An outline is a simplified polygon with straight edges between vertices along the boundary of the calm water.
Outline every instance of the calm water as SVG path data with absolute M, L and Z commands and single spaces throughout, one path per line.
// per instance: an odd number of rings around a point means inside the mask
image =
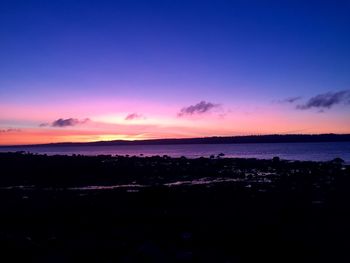
M 108 154 L 115 155 L 142 155 L 146 156 L 159 155 L 167 155 L 173 157 L 185 156 L 190 158 L 201 157 L 208 157 L 211 155 L 216 155 L 220 153 L 224 153 L 226 157 L 254 158 L 265 159 L 269 159 L 278 155 L 281 159 L 296 160 L 328 161 L 340 156 L 346 163 L 350 163 L 350 142 L 333 142 L 331 143 L 277 143 L 271 144 L 267 143 L 251 144 L 228 144 L 186 145 L 144 145 L 122 146 L 74 146 L 70 147 L 65 146 L 37 147 L 0 147 L 0 152 L 17 151 L 26 151 L 36 153 L 52 155 L 59 154 L 64 154 L 69 155 L 73 154 L 92 155 Z

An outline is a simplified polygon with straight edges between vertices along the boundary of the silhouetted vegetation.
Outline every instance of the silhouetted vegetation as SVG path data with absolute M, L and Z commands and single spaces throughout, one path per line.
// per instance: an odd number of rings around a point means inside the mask
M 142 140 L 130 141 L 122 140 L 104 141 L 81 143 L 61 143 L 41 144 L 37 146 L 102 146 L 125 145 L 165 145 L 188 144 L 226 144 L 259 143 L 285 143 L 308 142 L 350 142 L 350 134 L 326 134 L 306 135 L 302 134 L 288 135 L 282 135 L 276 134 L 274 135 L 261 135 L 241 136 L 219 137 L 190 138 L 178 139 L 160 139 Z M 30 146 L 36 146 L 35 144 Z

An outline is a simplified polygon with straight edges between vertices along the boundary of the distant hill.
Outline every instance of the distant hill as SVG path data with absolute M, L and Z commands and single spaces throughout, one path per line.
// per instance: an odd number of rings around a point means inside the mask
M 350 142 L 350 134 L 330 134 L 308 135 L 277 135 L 262 135 L 240 136 L 218 137 L 189 138 L 181 139 L 162 139 L 142 140 L 128 141 L 124 140 L 102 141 L 94 142 L 72 143 L 57 143 L 34 145 L 29 146 L 103 146 L 126 145 L 163 145 L 186 144 L 231 144 L 254 143 L 278 143 L 323 142 Z

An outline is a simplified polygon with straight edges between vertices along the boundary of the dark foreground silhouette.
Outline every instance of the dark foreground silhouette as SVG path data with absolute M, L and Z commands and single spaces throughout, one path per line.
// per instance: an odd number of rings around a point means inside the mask
M 168 139 L 159 139 L 137 140 L 132 141 L 128 140 L 115 140 L 107 141 L 85 142 L 73 142 L 55 143 L 31 145 L 23 145 L 11 146 L 11 147 L 20 149 L 22 146 L 38 147 L 61 146 L 59 147 L 68 146 L 107 146 L 130 145 L 168 145 L 191 144 L 238 144 L 261 143 L 305 143 L 328 142 L 350 142 L 350 134 L 316 134 L 312 135 L 308 134 L 290 134 L 286 135 L 278 134 L 273 134 L 271 135 L 259 135 L 237 136 L 221 136 L 197 138 Z M 10 146 L 4 146 L 7 148 Z
M 221 157 L 192 159 L 162 157 L 62 156 L 49 156 L 18 153 L 0 153 L 1 174 L 0 179 L 0 246 L 3 258 L 10 257 L 5 261 L 42 262 L 259 262 L 263 261 L 276 262 L 350 262 L 350 190 L 350 167 L 344 165 L 341 159 L 325 162 L 291 162 L 280 160 L 233 159 Z

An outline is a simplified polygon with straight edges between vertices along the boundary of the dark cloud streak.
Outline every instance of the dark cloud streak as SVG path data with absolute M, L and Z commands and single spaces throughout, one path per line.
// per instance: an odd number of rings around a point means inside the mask
M 6 133 L 17 132 L 21 132 L 21 129 L 14 128 L 11 128 L 7 129 L 0 129 L 0 133 Z
M 218 107 L 221 105 L 208 102 L 204 101 L 200 101 L 200 102 L 194 105 L 191 105 L 187 107 L 182 108 L 178 114 L 179 117 L 186 116 L 184 115 L 202 114 L 208 112 L 214 108 Z
M 131 113 L 133 114 L 128 114 L 125 118 L 125 120 L 130 120 L 141 119 L 144 117 L 140 114 L 136 113 Z
M 296 96 L 298 97 L 290 97 L 283 100 L 282 102 L 291 103 L 293 103 L 301 99 L 303 97 L 299 96 Z
M 61 118 L 59 119 L 54 121 L 51 125 L 53 127 L 59 127 L 74 126 L 78 124 L 79 124 L 79 120 L 77 119 L 71 118 L 67 119 L 63 119 Z
M 64 127 L 75 126 L 81 124 L 85 124 L 85 123 L 90 121 L 91 120 L 87 118 L 82 120 L 80 120 L 75 118 L 71 118 L 65 119 L 61 118 L 54 121 L 50 124 L 51 123 L 42 123 L 38 126 L 41 127 L 48 127 L 46 126 L 55 127 Z
M 340 104 L 350 104 L 350 90 L 342 90 L 344 91 L 334 92 L 330 92 L 322 94 L 317 95 L 311 98 L 304 104 L 300 104 L 295 107 L 300 110 L 305 110 L 313 108 L 316 108 L 321 110 L 324 109 L 329 109 L 335 105 Z

